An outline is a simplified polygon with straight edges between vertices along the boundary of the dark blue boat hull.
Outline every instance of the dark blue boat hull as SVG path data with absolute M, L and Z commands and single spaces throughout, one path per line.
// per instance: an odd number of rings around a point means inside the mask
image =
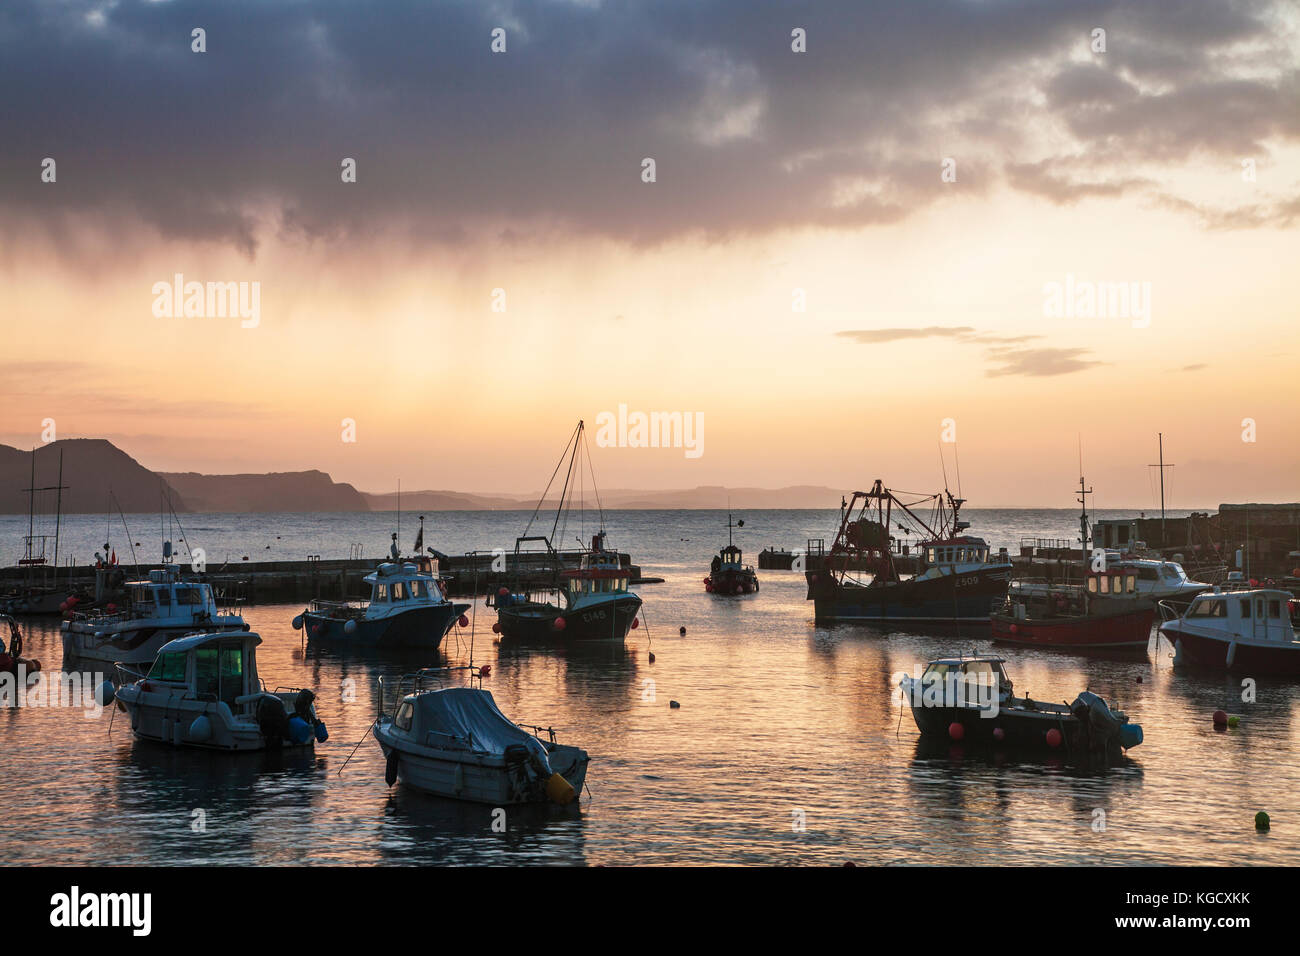
M 816 622 L 850 621 L 934 623 L 989 623 L 993 605 L 1005 599 L 1011 571 L 1003 566 L 923 580 L 910 579 L 883 585 L 860 585 L 836 582 L 827 571 L 808 571 L 809 599 L 814 600 Z
M 304 611 L 303 618 L 308 638 L 312 640 L 341 642 L 362 646 L 389 647 L 417 647 L 437 649 L 459 617 L 469 609 L 469 604 L 448 604 L 407 609 L 385 618 L 374 620 L 356 619 L 356 629 L 350 634 L 345 631 L 346 621 L 330 617 L 320 612 Z

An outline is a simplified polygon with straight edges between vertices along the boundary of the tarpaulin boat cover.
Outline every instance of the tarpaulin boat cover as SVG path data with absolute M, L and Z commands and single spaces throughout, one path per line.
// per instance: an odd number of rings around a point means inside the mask
M 412 730 L 416 739 L 428 746 L 472 750 L 503 755 L 509 745 L 523 745 L 549 768 L 546 749 L 533 735 L 515 725 L 498 708 L 490 692 L 478 689 L 465 687 L 423 693 L 417 696 Z

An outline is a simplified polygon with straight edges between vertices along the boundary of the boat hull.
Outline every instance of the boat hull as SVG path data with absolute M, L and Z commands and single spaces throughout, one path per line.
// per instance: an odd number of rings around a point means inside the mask
M 641 598 L 632 594 L 624 594 L 612 600 L 573 609 L 562 609 L 555 605 L 530 602 L 498 607 L 498 623 L 503 637 L 523 642 L 560 642 L 591 641 L 620 642 L 625 640 L 642 605 Z M 562 629 L 556 626 L 557 618 L 563 618 L 565 623 Z
M 1155 619 L 1154 607 L 1142 607 L 1114 614 L 1054 618 L 1034 618 L 1018 619 L 1010 615 L 996 614 L 991 615 L 992 639 L 1001 643 L 1067 649 L 1108 648 L 1145 648 L 1149 645 L 1151 627 Z
M 1010 566 L 999 566 L 923 579 L 907 579 L 897 582 L 863 585 L 836 581 L 827 571 L 807 571 L 810 599 L 814 600 L 815 618 L 818 623 L 840 621 L 938 623 L 988 623 L 993 605 L 1005 598 L 1010 577 Z
M 759 584 L 756 574 L 751 571 L 725 570 L 714 572 L 704 581 L 707 592 L 727 596 L 754 593 L 759 592 Z
M 136 738 L 176 747 L 231 752 L 244 752 L 270 749 L 307 750 L 314 748 L 314 737 L 298 745 L 286 740 L 269 741 L 253 719 L 240 719 L 223 703 L 195 699 L 191 696 L 178 694 L 164 695 L 139 690 L 137 686 L 129 685 L 117 691 L 117 705 L 129 714 L 132 732 Z M 193 730 L 194 723 L 201 715 L 208 718 L 209 736 L 204 740 L 196 739 Z
M 355 618 L 356 629 L 350 634 L 346 629 L 347 619 L 334 617 L 315 611 L 304 611 L 303 622 L 309 639 L 349 643 L 361 646 L 392 647 L 419 647 L 433 649 L 439 647 L 451 628 L 462 614 L 469 610 L 470 605 L 447 603 L 410 608 L 386 617 L 373 619 Z
M 235 622 L 213 622 L 205 624 L 159 625 L 146 622 L 131 622 L 115 625 L 95 625 L 90 623 L 72 622 L 65 623 L 62 635 L 65 656 L 80 661 L 145 665 L 152 663 L 163 646 L 172 640 L 196 633 L 228 631 L 234 629 L 248 630 L 249 626 L 240 619 Z
M 1300 677 L 1300 643 L 1290 642 L 1255 643 L 1205 635 L 1166 624 L 1160 628 L 1162 634 L 1181 649 L 1181 659 L 1193 665 L 1228 672 L 1246 673 L 1266 677 Z

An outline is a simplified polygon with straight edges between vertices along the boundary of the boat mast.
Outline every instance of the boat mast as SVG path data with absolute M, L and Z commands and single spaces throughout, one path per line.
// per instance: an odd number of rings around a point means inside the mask
M 54 565 L 54 577 L 57 582 L 61 520 L 61 493 L 63 489 L 62 483 L 63 465 L 63 449 L 60 447 L 60 454 L 56 498 L 56 523 Z
M 1089 544 L 1091 536 L 1089 518 L 1086 508 L 1086 496 L 1093 493 L 1093 489 L 1085 487 L 1084 475 L 1080 474 L 1079 498 L 1077 499 L 1081 505 L 1080 523 L 1081 533 L 1080 541 L 1085 562 L 1090 552 Z
M 1161 551 L 1168 546 L 1166 535 L 1166 517 L 1164 469 L 1175 467 L 1173 463 L 1166 464 L 1163 460 L 1163 434 L 1158 432 L 1159 450 L 1159 463 L 1147 467 L 1158 467 L 1160 476 L 1161 514 Z

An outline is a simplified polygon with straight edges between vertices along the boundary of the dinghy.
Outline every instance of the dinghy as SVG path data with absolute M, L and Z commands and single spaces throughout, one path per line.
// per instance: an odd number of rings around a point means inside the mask
M 482 690 L 478 668 L 429 668 L 398 679 L 393 713 L 385 713 L 385 680 L 380 678 L 380 713 L 371 730 L 386 759 L 386 780 L 390 786 L 398 782 L 438 796 L 499 806 L 530 803 L 569 804 L 577 798 L 585 782 L 589 754 L 578 748 L 556 743 L 554 729 L 516 725 L 499 710 L 490 692 Z M 429 683 L 443 680 L 455 670 L 468 670 L 474 686 L 425 689 Z

